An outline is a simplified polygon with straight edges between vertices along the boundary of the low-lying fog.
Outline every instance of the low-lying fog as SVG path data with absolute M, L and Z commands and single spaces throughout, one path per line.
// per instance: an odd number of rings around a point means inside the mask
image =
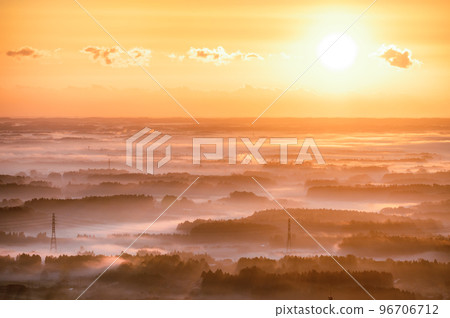
M 204 271 L 220 269 L 232 275 L 240 275 L 236 268 L 242 258 L 266 257 L 276 262 L 286 259 L 286 255 L 308 258 L 327 254 L 291 219 L 291 243 L 288 244 L 288 216 L 251 177 L 256 179 L 267 191 L 333 255 L 365 258 L 380 262 L 424 260 L 441 264 L 449 277 L 450 248 L 450 148 L 448 144 L 450 133 L 450 121 L 437 119 L 359 120 L 289 120 L 281 125 L 277 120 L 263 120 L 259 126 L 250 129 L 238 120 L 232 122 L 213 120 L 199 128 L 181 120 L 172 122 L 140 119 L 0 119 L 0 254 L 4 265 L 0 266 L 0 282 L 22 282 L 27 275 L 37 275 L 50 266 L 44 258 L 62 255 L 83 256 L 103 255 L 101 261 L 93 261 L 88 276 L 106 266 L 108 257 L 118 255 L 164 211 L 168 209 L 126 253 L 132 255 L 177 255 L 182 252 L 192 256 L 205 254 L 204 263 L 194 276 L 212 285 L 204 285 L 198 293 L 192 293 L 194 283 L 182 297 L 207 298 L 213 287 L 216 276 L 201 276 Z M 171 135 L 172 160 L 152 175 L 145 174 L 125 164 L 125 140 L 146 126 Z M 192 137 L 210 137 L 237 138 L 237 165 L 229 165 L 228 159 L 213 161 L 204 158 L 201 165 L 192 165 Z M 305 137 L 313 137 L 326 163 L 321 166 L 314 160 L 298 165 L 293 164 Z M 247 137 L 254 142 L 261 138 L 267 138 L 261 151 L 268 164 L 259 165 L 254 158 L 248 165 L 239 163 L 249 152 L 240 137 Z M 279 146 L 269 145 L 269 137 L 297 137 L 301 144 L 288 147 L 288 164 L 279 164 Z M 23 254 L 40 256 L 39 266 L 12 274 L 8 264 L 19 261 Z M 392 289 L 407 286 L 407 291 L 426 298 L 433 294 L 432 286 L 425 296 L 418 287 L 401 280 L 387 265 L 382 269 L 392 275 Z M 57 251 L 49 251 L 53 213 L 55 215 Z M 448 297 L 449 285 L 435 290 L 435 296 Z M 174 201 L 197 177 L 201 176 L 178 201 Z M 237 280 L 230 275 L 228 284 L 237 288 Z M 379 270 L 371 265 L 354 270 Z M 205 146 L 202 151 L 213 152 L 214 146 Z M 168 293 L 162 298 L 181 297 Z M 399 292 L 396 297 L 411 297 Z M 267 296 L 249 293 L 255 298 Z M 226 141 L 224 153 L 228 153 Z M 104 297 L 120 297 L 115 294 Z M 349 290 L 347 296 L 355 294 Z

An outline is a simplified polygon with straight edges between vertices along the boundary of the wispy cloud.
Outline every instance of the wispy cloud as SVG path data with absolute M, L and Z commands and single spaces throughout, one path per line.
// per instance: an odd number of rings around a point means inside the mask
M 180 55 L 178 56 L 174 53 L 172 53 L 167 56 L 171 59 L 182 61 L 183 61 L 185 57 L 185 55 Z
M 256 53 L 245 53 L 238 51 L 229 53 L 225 51 L 226 50 L 221 46 L 212 49 L 208 48 L 196 48 L 192 47 L 188 50 L 187 54 L 187 58 L 208 63 L 212 63 L 216 65 L 222 65 L 227 64 L 234 60 L 250 61 L 253 60 L 263 60 L 264 58 L 260 55 Z M 172 54 L 168 56 L 173 59 L 179 58 L 177 59 L 183 60 L 185 56 L 183 55 L 179 56 Z
M 127 52 L 134 58 L 131 58 L 117 46 L 110 47 L 89 46 L 84 48 L 81 52 L 89 55 L 94 62 L 98 62 L 104 66 L 121 67 L 135 66 L 137 63 L 143 65 L 147 65 L 151 57 L 151 50 L 142 48 L 133 48 Z
M 394 45 L 385 45 L 383 44 L 374 55 L 385 60 L 392 66 L 405 69 L 410 67 L 416 63 L 420 63 L 419 61 L 412 58 L 412 52 L 408 49 L 403 49 L 403 50 L 399 48 Z

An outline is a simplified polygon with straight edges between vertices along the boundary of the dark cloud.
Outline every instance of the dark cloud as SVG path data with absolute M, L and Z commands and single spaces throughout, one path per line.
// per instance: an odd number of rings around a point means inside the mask
M 46 50 L 40 50 L 27 46 L 14 50 L 10 50 L 6 52 L 6 56 L 13 57 L 18 59 L 25 58 L 32 58 L 34 59 L 44 57 L 50 57 L 54 55 L 58 50 L 54 52 L 53 52 Z
M 401 49 L 396 47 L 395 45 L 391 45 L 387 46 L 384 45 L 377 51 L 376 56 L 385 60 L 392 66 L 405 69 L 411 67 L 414 63 L 418 63 L 418 61 L 412 58 L 412 54 L 410 50 L 406 49 L 401 50 Z

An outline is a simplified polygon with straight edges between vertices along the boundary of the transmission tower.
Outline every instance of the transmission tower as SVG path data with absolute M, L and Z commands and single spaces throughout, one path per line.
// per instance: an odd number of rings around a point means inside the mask
M 288 228 L 287 237 L 286 254 L 288 254 L 290 252 L 291 248 L 291 226 L 290 219 L 288 219 Z
M 56 234 L 55 230 L 56 226 L 56 220 L 54 212 L 52 215 L 52 232 L 51 236 L 50 251 L 51 253 L 54 249 L 55 253 L 57 251 Z

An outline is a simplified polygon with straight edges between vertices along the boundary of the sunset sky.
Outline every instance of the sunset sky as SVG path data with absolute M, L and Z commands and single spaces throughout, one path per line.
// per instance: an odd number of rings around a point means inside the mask
M 195 117 L 244 117 L 255 118 L 317 58 L 323 48 L 332 44 L 334 35 L 341 33 L 371 4 L 373 0 L 331 1 L 172 1 L 129 1 L 79 0 L 81 4 Z M 0 50 L 0 116 L 45 117 L 121 116 L 126 117 L 188 117 L 184 111 L 157 86 L 73 0 L 44 0 L 38 1 L 9 0 L 1 2 L 0 25 L 3 32 Z M 264 116 L 269 117 L 449 117 L 450 48 L 449 1 L 398 1 L 378 0 L 330 51 L 303 76 Z

